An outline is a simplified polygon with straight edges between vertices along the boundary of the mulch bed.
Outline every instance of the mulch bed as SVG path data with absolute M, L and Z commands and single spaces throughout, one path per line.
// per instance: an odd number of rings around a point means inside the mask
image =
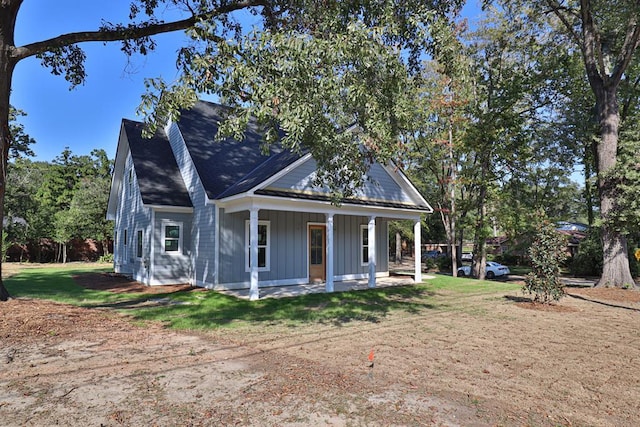
M 134 280 L 124 275 L 115 273 L 85 273 L 73 276 L 73 278 L 78 285 L 88 289 L 107 291 L 117 293 L 135 293 L 160 294 L 194 290 L 204 290 L 204 288 L 197 288 L 187 284 L 152 286 L 148 286 L 140 282 Z

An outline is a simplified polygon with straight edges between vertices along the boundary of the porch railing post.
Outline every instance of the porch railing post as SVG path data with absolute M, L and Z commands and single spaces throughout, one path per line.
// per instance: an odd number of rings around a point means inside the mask
M 375 288 L 376 284 L 376 238 L 375 240 L 376 225 L 375 216 L 370 216 L 368 224 L 368 280 L 368 288 Z
M 414 252 L 415 264 L 414 283 L 422 283 L 421 266 L 421 221 L 419 217 L 414 224 L 414 239 L 415 245 Z
M 326 282 L 325 280 L 326 288 L 326 292 L 334 292 L 334 214 L 329 212 L 326 216 Z

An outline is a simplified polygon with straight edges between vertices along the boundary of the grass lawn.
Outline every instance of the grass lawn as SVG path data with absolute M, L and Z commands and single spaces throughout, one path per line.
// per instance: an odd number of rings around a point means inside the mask
M 427 310 L 450 310 L 447 295 L 492 293 L 518 289 L 517 285 L 499 282 L 474 280 L 440 275 L 419 285 L 394 287 L 326 294 L 310 294 L 287 298 L 247 301 L 213 291 L 197 292 L 187 291 L 168 294 L 122 294 L 86 289 L 77 285 L 72 277 L 82 273 L 111 271 L 105 266 L 75 264 L 67 266 L 25 268 L 4 281 L 12 296 L 45 299 L 87 307 L 111 308 L 125 312 L 138 320 L 163 322 L 167 326 L 179 329 L 210 329 L 222 327 L 235 327 L 257 322 L 295 324 L 313 322 L 327 323 L 336 322 L 343 323 L 355 320 L 378 321 L 392 312 L 418 313 Z

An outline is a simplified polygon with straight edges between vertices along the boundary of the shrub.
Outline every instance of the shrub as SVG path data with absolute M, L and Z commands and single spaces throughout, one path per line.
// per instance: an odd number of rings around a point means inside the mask
M 629 247 L 628 254 L 629 258 L 630 270 L 632 277 L 638 277 L 640 273 L 640 249 L 633 249 L 631 245 Z
M 107 254 L 99 257 L 98 262 L 103 263 L 113 263 L 114 261 L 114 255 L 112 254 Z
M 426 269 L 431 270 L 435 269 L 437 266 L 436 259 L 432 258 L 425 258 L 423 262 L 425 265 Z
M 528 251 L 531 263 L 532 271 L 525 278 L 525 284 L 522 291 L 530 294 L 534 294 L 534 301 L 548 304 L 551 300 L 558 301 L 564 294 L 564 286 L 559 278 L 561 265 L 566 256 L 566 242 L 564 236 L 557 232 L 553 224 L 547 221 L 543 221 L 538 227 L 531 246 Z
M 514 253 L 504 253 L 495 256 L 493 261 L 506 265 L 522 265 L 522 256 L 518 255 Z
M 451 257 L 447 255 L 448 256 L 442 256 L 437 258 L 436 261 L 439 271 L 451 271 L 452 267 L 452 259 Z
M 578 252 L 571 261 L 569 266 L 571 274 L 575 276 L 599 276 L 602 274 L 603 262 L 603 253 L 601 239 L 601 232 L 599 228 L 594 227 L 589 230 L 586 238 L 581 241 L 578 248 Z

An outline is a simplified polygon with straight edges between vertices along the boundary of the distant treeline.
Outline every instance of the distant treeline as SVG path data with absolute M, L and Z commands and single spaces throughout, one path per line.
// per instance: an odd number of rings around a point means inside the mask
M 51 162 L 35 161 L 23 156 L 16 156 L 9 163 L 7 173 L 7 183 L 4 207 L 4 228 L 3 241 L 7 259 L 11 261 L 52 262 L 62 262 L 80 260 L 94 260 L 111 253 L 110 247 L 113 230 L 113 222 L 105 220 L 113 163 L 102 149 L 93 150 L 90 155 L 75 155 L 67 148 Z

